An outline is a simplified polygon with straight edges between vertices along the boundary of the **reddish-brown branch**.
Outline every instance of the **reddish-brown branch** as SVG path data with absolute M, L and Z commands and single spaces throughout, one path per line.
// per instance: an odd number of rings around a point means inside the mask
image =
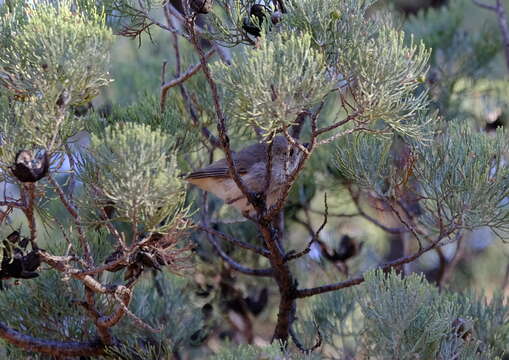
M 86 239 L 84 231 L 83 231 L 81 219 L 79 214 L 71 200 L 69 199 L 60 186 L 51 176 L 48 176 L 48 179 L 55 189 L 62 203 L 69 213 L 73 219 L 77 229 L 79 241 L 82 248 L 84 257 L 89 266 L 93 266 L 93 261 L 89 244 Z
M 214 238 L 213 235 L 207 232 L 207 238 L 218 254 L 232 269 L 238 272 L 248 275 L 254 276 L 271 277 L 274 273 L 272 268 L 265 269 L 252 269 L 242 265 L 237 262 L 227 255 L 221 248 L 217 242 Z
M 365 281 L 364 276 L 359 276 L 347 280 L 331 284 L 321 286 L 313 288 L 301 289 L 296 290 L 296 294 L 298 298 L 302 298 L 342 289 L 357 285 Z M 402 257 L 400 258 L 382 265 L 381 264 L 379 268 L 385 271 L 414 261 L 422 255 L 427 252 L 436 248 L 440 246 L 440 240 L 446 236 L 440 238 L 426 247 L 415 253 L 411 255 Z
M 196 34 L 195 23 L 195 18 L 191 18 L 186 23 L 187 26 L 191 35 L 191 40 L 199 55 L 202 68 L 212 93 L 213 103 L 217 118 L 217 126 L 220 142 L 225 155 L 225 159 L 228 166 L 230 176 L 242 193 L 255 209 L 264 210 L 259 207 L 258 202 L 254 200 L 252 195 L 240 176 L 234 162 L 230 145 L 230 141 L 227 130 L 225 117 L 220 104 L 219 94 L 217 86 L 213 79 L 204 53 L 199 43 L 199 40 Z
M 104 346 L 100 341 L 82 342 L 66 342 L 51 340 L 44 340 L 27 335 L 9 327 L 0 321 L 0 337 L 12 344 L 28 351 L 38 352 L 54 356 L 96 356 L 104 354 Z
M 243 248 L 254 252 L 265 257 L 266 257 L 270 254 L 267 250 L 250 244 L 231 237 L 223 233 L 202 225 L 197 225 L 195 229 L 206 232 L 212 235 L 220 238 L 228 242 Z
M 344 119 L 336 123 L 326 127 L 318 129 L 315 132 L 315 136 L 318 136 L 326 132 L 330 131 L 339 127 L 353 120 L 358 117 L 361 113 L 362 112 L 356 112 L 356 113 L 349 115 Z
M 185 72 L 178 77 L 167 82 L 161 83 L 160 98 L 160 105 L 161 111 L 164 111 L 167 94 L 170 89 L 181 84 L 196 74 L 200 71 L 202 67 L 202 62 L 189 66 L 186 72 Z M 206 53 L 204 55 L 207 62 L 214 53 L 215 53 L 215 49 L 211 49 Z

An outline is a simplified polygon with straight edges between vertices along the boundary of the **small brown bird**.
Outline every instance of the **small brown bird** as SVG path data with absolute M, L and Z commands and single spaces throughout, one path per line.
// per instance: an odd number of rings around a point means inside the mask
M 190 173 L 184 180 L 204 190 L 212 193 L 244 214 L 246 211 L 250 216 L 254 216 L 256 212 L 254 208 L 248 201 L 229 174 L 229 169 L 225 159 L 221 159 L 205 167 Z M 268 143 L 258 143 L 249 146 L 237 152 L 232 155 L 237 171 L 250 192 L 261 193 L 265 190 Z M 288 148 L 288 142 L 284 136 L 276 136 L 273 140 L 271 161 L 272 161 L 270 182 L 267 193 L 266 206 L 270 207 L 276 203 L 281 192 L 282 186 L 286 181 L 285 163 L 287 162 L 287 169 L 290 173 L 296 168 L 302 156 L 302 152 L 297 148 L 292 147 Z

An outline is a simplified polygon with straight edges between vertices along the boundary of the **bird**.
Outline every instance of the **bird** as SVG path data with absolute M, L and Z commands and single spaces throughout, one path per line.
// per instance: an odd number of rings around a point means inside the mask
M 255 208 L 247 199 L 230 175 L 226 159 L 221 159 L 207 166 L 192 172 L 183 179 L 204 190 L 213 194 L 235 208 L 242 213 L 251 216 L 255 216 L 256 212 Z M 298 147 L 290 146 L 285 136 L 274 136 L 271 154 L 271 174 L 265 204 L 268 209 L 277 202 L 287 180 L 287 174 L 294 171 L 303 155 L 303 153 Z M 249 192 L 256 194 L 262 194 L 265 189 L 266 181 L 268 143 L 262 142 L 253 144 L 231 154 L 237 171 Z

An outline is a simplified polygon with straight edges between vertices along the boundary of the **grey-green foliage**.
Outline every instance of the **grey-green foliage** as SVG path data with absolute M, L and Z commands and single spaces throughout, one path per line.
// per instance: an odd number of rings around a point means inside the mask
M 441 359 L 497 359 L 504 353 L 507 342 L 507 327 L 505 323 L 509 313 L 506 298 L 500 295 L 489 302 L 484 298 L 462 293 L 442 293 L 421 275 L 414 274 L 404 277 L 393 271 L 386 273 L 380 270 L 374 270 L 365 273 L 365 283 L 354 289 L 346 289 L 333 293 L 320 295 L 313 299 L 299 313 L 298 327 L 302 334 L 315 334 L 317 326 L 323 337 L 324 342 L 335 358 L 348 358 L 348 353 L 361 354 L 367 358 L 380 359 Z
M 355 109 L 359 113 L 356 119 L 357 124 L 367 124 L 372 123 L 378 127 L 387 127 L 392 131 L 416 138 L 422 137 L 425 124 L 430 121 L 427 111 L 429 100 L 427 92 L 420 87 L 426 73 L 430 52 L 422 42 L 406 41 L 404 32 L 394 29 L 385 13 L 379 20 L 366 14 L 375 1 L 316 1 L 307 0 L 290 2 L 291 13 L 286 21 L 290 29 L 312 34 L 314 45 L 323 50 L 332 76 L 336 78 L 342 88 L 347 87 L 351 91 Z
M 488 345 L 483 343 L 475 334 L 467 334 L 469 318 L 463 319 L 462 310 L 456 301 L 452 301 L 450 297 L 439 293 L 438 289 L 427 282 L 422 275 L 415 274 L 402 278 L 394 272 L 386 274 L 380 270 L 367 273 L 365 283 L 358 292 L 359 300 L 365 319 L 365 347 L 369 354 L 380 359 L 450 359 L 454 358 L 463 359 L 494 359 L 495 357 Z
M 11 105 L 2 111 L 2 131 L 4 143 L 3 156 L 11 159 L 16 151 L 22 148 L 43 147 L 53 152 L 68 138 L 81 129 L 83 124 L 70 111 L 71 107 L 85 103 L 97 95 L 100 88 L 109 83 L 108 69 L 109 51 L 112 40 L 111 30 L 105 25 L 105 15 L 99 11 L 83 12 L 72 5 L 72 1 L 64 0 L 56 4 L 50 1 L 22 4 L 17 2 L 10 12 L 6 6 L 0 10 L 0 41 L 2 48 L 0 55 L 0 79 L 1 91 L 10 97 Z
M 468 292 L 465 294 L 456 294 L 452 295 L 453 299 L 458 305 L 463 316 L 475 319 L 472 324 L 475 336 L 485 344 L 490 346 L 496 354 L 506 354 L 509 350 L 509 306 L 506 296 L 500 292 L 495 293 L 489 300 L 486 296 L 478 295 L 473 292 Z
M 389 191 L 388 184 L 398 182 L 393 180 L 390 176 L 392 159 L 390 150 L 391 146 L 391 140 L 390 138 L 370 133 L 360 133 L 346 136 L 340 139 L 337 143 L 337 149 L 335 158 L 336 164 L 341 174 L 347 179 L 353 181 L 361 187 L 373 189 L 379 194 L 384 195 Z
M 350 351 L 354 352 L 358 345 L 364 323 L 359 310 L 358 296 L 356 292 L 351 289 L 344 289 L 344 290 L 321 295 L 314 297 L 304 304 L 299 307 L 299 313 L 298 320 L 294 323 L 294 327 L 301 341 L 305 346 L 310 347 L 316 342 L 317 332 L 320 332 L 324 346 L 329 346 L 335 349 L 339 358 L 339 354 L 345 355 Z
M 145 231 L 163 231 L 169 227 L 177 225 L 187 211 L 183 206 L 185 194 L 183 182 L 178 176 L 175 156 L 168 152 L 175 148 L 175 139 L 159 131 L 152 130 L 148 125 L 131 123 L 118 123 L 107 127 L 102 134 L 93 134 L 90 147 L 82 165 L 83 172 L 80 176 L 89 190 L 88 195 L 95 199 L 100 204 L 104 204 L 109 201 L 114 203 L 120 218 L 136 224 L 143 224 Z M 169 221 L 163 225 L 159 224 L 167 217 Z
M 436 358 L 443 338 L 453 331 L 452 324 L 455 319 L 455 310 L 453 302 L 444 302 L 435 287 L 429 286 L 421 276 L 412 275 L 402 280 L 394 273 L 388 276 L 380 271 L 366 274 L 366 280 L 360 302 L 366 323 L 366 334 L 368 347 L 373 355 L 377 354 L 382 358 L 390 358 L 409 359 L 420 358 L 429 359 Z
M 368 17 L 367 13 L 369 9 L 377 0 L 370 0 L 360 1 L 354 0 L 292 0 L 287 2 L 288 8 L 288 14 L 284 18 L 284 25 L 294 31 L 308 33 L 312 35 L 314 45 L 325 49 L 325 53 L 327 57 L 328 63 L 331 67 L 338 68 L 337 60 L 341 49 L 345 48 L 350 44 L 359 43 L 363 40 L 373 38 L 376 34 L 378 30 L 378 24 Z
M 151 94 L 145 93 L 139 99 L 136 103 L 128 106 L 122 105 L 113 105 L 110 112 L 104 119 L 95 117 L 94 121 L 90 121 L 86 124 L 88 130 L 92 133 L 100 133 L 107 125 L 114 125 L 118 123 L 131 123 L 150 126 L 148 127 L 154 131 L 162 132 L 171 138 L 171 147 L 166 150 L 176 152 L 181 148 L 190 149 L 200 140 L 198 133 L 185 116 L 187 116 L 187 110 L 178 96 L 170 95 L 163 112 L 160 108 L 159 98 Z
M 115 328 L 115 335 L 122 339 L 122 343 L 117 346 L 113 346 L 107 349 L 106 353 L 115 359 L 145 359 L 149 360 L 170 359 L 173 353 L 180 351 L 190 343 L 193 334 L 199 331 L 203 325 L 201 312 L 190 301 L 186 287 L 187 281 L 167 273 L 160 273 L 144 280 L 138 287 L 130 306 L 131 310 L 142 319 L 156 328 L 162 329 L 157 333 L 152 333 L 131 325 L 128 319 L 122 322 L 120 328 Z
M 416 193 L 422 198 L 421 203 L 426 210 L 419 220 L 431 229 L 461 228 L 472 229 L 487 225 L 494 230 L 506 230 L 509 209 L 507 205 L 509 174 L 504 157 L 509 147 L 505 132 L 500 131 L 495 135 L 477 132 L 467 123 L 450 125 L 444 129 L 437 130 L 433 142 L 428 144 L 413 144 L 412 162 L 407 169 L 395 168 L 395 158 L 391 148 L 393 140 L 371 134 L 353 134 L 342 139 L 338 144 L 336 159 L 337 165 L 343 176 L 361 186 L 375 191 L 378 195 L 386 197 L 397 196 L 397 192 L 406 186 L 409 175 L 415 176 L 418 186 L 408 190 Z
M 7 310 L 0 313 L 0 321 L 31 336 L 47 339 L 78 341 L 77 340 L 85 341 L 94 339 L 96 335 L 93 323 L 89 321 L 83 310 L 78 304 L 76 300 L 83 296 L 83 289 L 76 280 L 64 279 L 56 272 L 44 271 L 38 279 L 22 280 L 20 285 L 10 287 L 0 292 L 0 308 Z M 23 350 L 13 345 L 3 343 L 8 359 L 27 359 L 27 354 Z
M 225 108 L 229 116 L 239 123 L 245 123 L 261 128 L 269 136 L 284 127 L 292 124 L 298 113 L 317 104 L 332 90 L 334 83 L 326 74 L 327 70 L 323 53 L 317 50 L 311 46 L 311 37 L 308 33 L 299 35 L 288 33 L 281 33 L 276 35 L 268 41 L 262 41 L 259 49 L 245 48 L 234 55 L 232 67 L 216 61 L 213 67 L 214 76 L 224 89 L 224 104 L 229 104 Z
M 305 360 L 320 359 L 321 357 L 316 354 L 311 354 L 307 355 L 298 353 L 288 352 L 287 353 L 283 352 L 281 344 L 276 342 L 269 346 L 261 347 L 250 345 L 242 345 L 232 346 L 227 344 L 219 353 L 210 358 L 213 360 L 235 360 L 239 359 L 252 360 L 259 360 L 263 359 L 272 360 L 282 360 L 286 359 L 291 360 Z
M 443 114 L 447 114 L 451 117 L 463 117 L 463 113 L 459 108 L 462 104 L 463 100 L 468 94 L 466 89 L 459 89 L 455 86 L 457 82 L 469 77 L 477 78 L 481 75 L 485 75 L 489 71 L 487 66 L 501 49 L 501 43 L 495 21 L 491 21 L 472 29 L 472 23 L 465 14 L 478 10 L 477 5 L 467 0 L 449 1 L 446 7 L 432 8 L 419 12 L 416 16 L 412 16 L 405 24 L 405 30 L 434 50 L 430 59 L 431 69 L 428 75 L 429 83 L 433 97 Z
M 441 220 L 457 227 L 471 229 L 482 226 L 489 226 L 495 230 L 506 230 L 509 213 L 509 209 L 507 205 L 507 197 L 509 193 L 509 169 L 505 164 L 504 157 L 508 150 L 507 134 L 503 131 L 499 131 L 494 135 L 476 132 L 467 124 L 453 124 L 442 133 L 438 133 L 432 145 L 427 147 L 418 147 L 417 152 L 417 160 L 414 167 L 415 174 L 420 184 L 419 194 L 423 197 L 423 204 L 428 210 L 422 221 L 434 227 L 438 227 Z

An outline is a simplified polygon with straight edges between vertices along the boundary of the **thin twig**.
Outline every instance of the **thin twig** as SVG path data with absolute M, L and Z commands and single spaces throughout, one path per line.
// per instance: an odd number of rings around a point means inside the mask
M 207 232 L 207 238 L 221 258 L 234 270 L 247 275 L 265 277 L 269 277 L 273 276 L 273 271 L 271 268 L 265 269 L 252 269 L 242 265 L 237 262 L 227 255 L 221 248 L 217 242 L 211 234 Z
M 204 73 L 211 90 L 215 110 L 217 118 L 217 127 L 222 149 L 223 149 L 230 176 L 242 193 L 253 207 L 261 211 L 259 205 L 255 200 L 240 176 L 233 160 L 232 152 L 230 146 L 230 141 L 227 130 L 225 117 L 220 104 L 219 95 L 216 83 L 213 79 L 204 53 L 199 43 L 196 33 L 195 18 L 191 18 L 186 23 L 190 33 L 192 42 L 197 51 L 198 52 Z
M 80 243 L 84 253 L 84 257 L 89 266 L 93 266 L 93 261 L 89 244 L 86 238 L 83 230 L 80 216 L 74 205 L 64 192 L 58 183 L 53 178 L 50 174 L 48 177 L 49 182 L 52 184 L 60 198 L 60 199 L 64 206 L 72 217 L 77 228 L 78 236 Z
M 170 89 L 181 84 L 196 74 L 200 71 L 202 67 L 202 63 L 199 63 L 192 65 L 182 74 L 179 77 L 167 82 L 165 82 L 161 85 L 160 96 L 160 105 L 161 111 L 164 111 L 167 94 Z M 215 53 L 215 49 L 210 49 L 205 55 L 205 59 L 208 60 Z
M 503 44 L 507 69 L 509 70 L 509 27 L 508 25 L 506 11 L 502 0 L 496 0 L 495 5 L 487 4 L 478 0 L 473 0 L 474 3 L 480 7 L 494 12 L 496 13 L 499 26 L 500 30 L 503 40 Z
M 364 276 L 359 276 L 347 280 L 331 284 L 305 289 L 297 289 L 296 294 L 297 298 L 302 298 L 346 288 L 357 285 L 365 281 Z M 409 256 L 405 256 L 379 266 L 379 268 L 385 271 L 414 261 L 427 252 L 437 247 L 442 246 L 439 242 L 450 234 L 443 236 L 441 236 L 435 241 L 426 247 Z M 458 236 L 457 234 L 456 239 L 457 241 Z
M 198 230 L 206 232 L 212 235 L 220 238 L 228 242 L 243 248 L 254 252 L 265 257 L 266 257 L 270 254 L 267 250 L 250 244 L 231 237 L 223 233 L 202 225 L 197 225 L 195 228 Z
M 316 343 L 309 348 L 306 348 L 299 340 L 297 336 L 297 335 L 293 329 L 293 327 L 290 327 L 290 335 L 294 343 L 301 352 L 305 354 L 309 354 L 311 353 L 322 345 L 322 335 L 316 322 L 314 324 L 317 331 L 317 339 Z

